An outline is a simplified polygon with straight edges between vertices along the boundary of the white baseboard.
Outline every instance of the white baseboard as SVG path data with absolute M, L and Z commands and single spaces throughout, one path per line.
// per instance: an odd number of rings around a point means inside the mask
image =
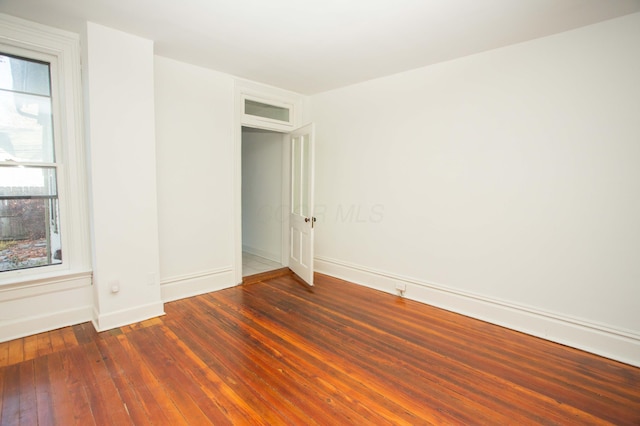
M 94 313 L 92 321 L 95 328 L 98 332 L 104 331 L 131 324 L 164 315 L 163 302 L 155 302 L 152 303 L 128 309 L 112 312 L 105 314 L 99 314 L 94 308 Z
M 279 263 L 281 263 L 281 255 L 272 253 L 263 250 L 248 246 L 244 245 L 242 247 L 243 252 L 244 252 L 260 257 Z
M 161 297 L 164 302 L 169 302 L 235 286 L 233 269 L 230 267 L 198 273 L 174 277 L 161 280 Z
M 612 327 L 537 309 L 463 292 L 443 286 L 368 268 L 329 258 L 315 257 L 315 271 L 374 289 L 397 295 L 396 284 L 401 283 L 406 286 L 404 297 L 521 332 L 636 366 L 640 367 L 640 335 L 627 330 L 620 330 Z

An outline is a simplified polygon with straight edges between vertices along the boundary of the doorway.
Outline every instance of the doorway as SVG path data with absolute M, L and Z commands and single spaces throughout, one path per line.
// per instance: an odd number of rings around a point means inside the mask
M 285 133 L 243 126 L 241 133 L 241 178 L 242 276 L 244 277 L 287 267 L 287 252 L 285 248 L 287 227 L 286 218 L 287 210 L 285 206 L 288 195 L 288 181 L 286 172 L 289 168 Z

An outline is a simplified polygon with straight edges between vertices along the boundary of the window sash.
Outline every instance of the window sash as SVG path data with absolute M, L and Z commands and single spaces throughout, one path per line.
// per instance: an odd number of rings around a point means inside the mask
M 30 198 L 58 198 L 57 168 L 55 165 L 51 166 L 9 166 L 5 164 L 0 164 L 0 200 L 5 199 Z
M 5 105 L 16 101 L 15 106 L 27 104 L 30 108 L 22 112 L 31 113 L 32 120 L 40 126 L 40 135 L 34 139 L 26 141 L 27 145 L 16 145 L 16 155 L 4 155 L 0 162 L 0 202 L 19 202 L 23 200 L 41 200 L 49 206 L 44 217 L 45 223 L 46 255 L 43 259 L 37 247 L 41 247 L 34 238 L 33 248 L 29 245 L 28 258 L 16 254 L 16 260 L 11 263 L 4 262 L 0 278 L 8 278 L 34 274 L 48 273 L 69 267 L 67 255 L 55 257 L 54 251 L 69 253 L 69 241 L 66 232 L 60 233 L 61 228 L 67 229 L 64 223 L 68 213 L 60 185 L 64 180 L 60 159 L 62 136 L 60 131 L 63 127 L 62 121 L 67 119 L 60 114 L 69 112 L 59 95 L 58 66 L 58 56 L 40 52 L 33 52 L 29 49 L 17 48 L 0 43 L 0 53 L 4 56 L 47 64 L 48 80 L 47 93 L 29 90 L 24 91 L 18 86 L 0 88 L 0 94 L 5 100 Z M 12 232 L 17 232 L 28 225 L 20 219 L 15 223 Z M 21 131 L 19 127 L 9 127 L 13 135 Z M 33 127 L 33 131 L 38 132 L 38 127 Z M 16 234 L 21 237 L 18 242 L 25 236 Z

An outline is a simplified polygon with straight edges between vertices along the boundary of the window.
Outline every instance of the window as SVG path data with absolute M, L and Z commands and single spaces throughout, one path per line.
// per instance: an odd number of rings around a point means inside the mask
M 51 265 L 62 261 L 57 186 L 57 166 L 55 162 L 51 92 L 50 64 L 0 53 L 0 271 Z
M 84 147 L 82 138 L 79 36 L 70 33 L 0 14 L 0 286 L 23 282 L 62 283 L 57 277 L 66 276 L 80 277 L 90 272 L 91 265 L 89 243 L 88 212 Z
M 247 95 L 243 95 L 242 100 L 243 104 L 242 117 L 242 123 L 260 128 L 265 128 L 271 130 L 280 130 L 289 131 L 294 127 L 293 112 L 294 105 L 290 103 L 271 100 L 266 100 Z
M 277 106 L 255 101 L 250 99 L 245 99 L 245 114 L 269 119 L 278 121 L 282 121 L 287 123 L 290 122 L 290 108 Z

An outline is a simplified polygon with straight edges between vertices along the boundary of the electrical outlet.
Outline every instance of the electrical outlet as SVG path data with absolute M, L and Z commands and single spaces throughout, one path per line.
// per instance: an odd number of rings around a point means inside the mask
M 120 290 L 120 284 L 119 280 L 113 280 L 109 282 L 109 284 L 111 293 L 115 294 L 119 292 Z
M 406 291 L 406 283 L 398 282 L 395 284 L 395 288 L 397 292 L 400 296 L 404 296 L 404 294 Z

